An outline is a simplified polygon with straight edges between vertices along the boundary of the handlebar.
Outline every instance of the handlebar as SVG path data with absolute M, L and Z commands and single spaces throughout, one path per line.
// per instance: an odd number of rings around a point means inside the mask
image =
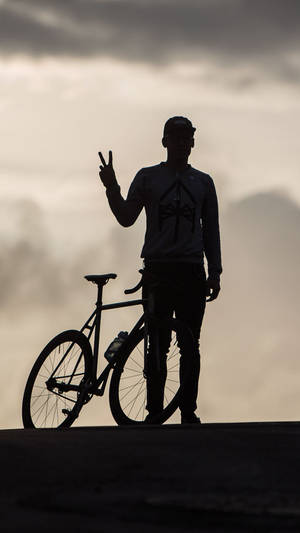
M 140 273 L 142 277 L 141 279 L 136 286 L 130 289 L 128 289 L 124 290 L 124 293 L 127 294 L 131 294 L 138 291 L 142 286 L 143 284 L 143 278 L 144 270 L 142 269 L 140 269 L 139 272 Z

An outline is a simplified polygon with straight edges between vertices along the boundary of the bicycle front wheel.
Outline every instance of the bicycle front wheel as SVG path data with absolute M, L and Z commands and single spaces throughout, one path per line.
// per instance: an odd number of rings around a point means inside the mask
M 119 425 L 130 424 L 140 424 L 145 423 L 145 419 L 148 413 L 147 408 L 147 380 L 145 370 L 144 343 L 144 327 L 133 335 L 129 336 L 116 362 L 112 376 L 109 390 L 111 412 L 115 420 Z M 185 378 L 180 380 L 180 351 L 177 340 L 179 336 L 181 344 L 185 344 L 186 350 L 193 350 L 193 338 L 189 329 L 175 319 L 161 321 L 155 328 L 159 329 L 167 328 L 172 336 L 167 355 L 167 373 L 164 390 L 164 404 L 163 409 L 155 418 L 154 422 L 160 424 L 166 421 L 178 408 L 190 370 L 186 364 Z
M 84 334 L 75 330 L 69 330 L 59 334 L 48 343 L 37 359 L 31 371 L 27 381 L 23 397 L 22 412 L 23 423 L 25 428 L 58 428 L 69 427 L 77 417 L 84 402 L 84 393 L 83 386 L 90 378 L 92 362 L 92 353 L 90 343 Z

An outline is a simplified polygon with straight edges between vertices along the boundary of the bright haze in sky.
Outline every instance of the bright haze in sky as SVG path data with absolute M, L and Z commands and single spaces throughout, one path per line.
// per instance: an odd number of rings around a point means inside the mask
M 296 0 L 177 0 L 75 0 L 67 2 L 52 0 L 1 0 L 0 5 L 0 80 L 1 264 L 0 275 L 1 315 L 1 427 L 20 427 L 21 398 L 29 370 L 44 344 L 61 329 L 80 328 L 94 304 L 95 292 L 82 277 L 88 273 L 118 272 L 118 278 L 105 288 L 105 302 L 123 299 L 123 289 L 137 283 L 145 221 L 143 214 L 133 228 L 122 229 L 111 215 L 98 174 L 98 150 L 107 156 L 109 148 L 113 150 L 115 170 L 124 195 L 139 168 L 156 164 L 166 158 L 161 142 L 164 121 L 175 114 L 189 117 L 197 129 L 190 164 L 212 175 L 219 198 L 224 271 L 219 299 L 208 305 L 202 332 L 202 371 L 199 392 L 199 413 L 204 421 L 269 420 L 299 419 L 300 396 L 299 323 L 300 211 L 300 186 L 299 173 L 300 3 Z M 119 331 L 130 327 L 137 312 L 113 311 L 104 318 L 103 348 Z M 78 424 L 113 424 L 106 400 L 94 399 Z

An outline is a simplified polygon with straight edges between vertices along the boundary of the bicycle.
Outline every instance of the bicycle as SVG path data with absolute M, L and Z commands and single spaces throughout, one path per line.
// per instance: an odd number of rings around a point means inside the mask
M 173 318 L 160 321 L 156 320 L 151 310 L 151 297 L 108 304 L 102 304 L 103 287 L 109 280 L 118 277 L 113 273 L 100 275 L 86 275 L 85 279 L 97 285 L 97 295 L 96 308 L 80 330 L 67 330 L 54 337 L 40 353 L 29 375 L 25 388 L 22 405 L 22 415 L 24 428 L 69 428 L 78 417 L 82 407 L 90 401 L 93 396 L 103 396 L 111 370 L 112 372 L 109 393 L 109 401 L 112 414 L 117 424 L 146 424 L 147 377 L 145 372 L 149 343 L 149 323 L 157 336 L 166 327 L 171 334 L 171 341 L 167 355 L 167 376 L 164 392 L 164 409 L 150 421 L 161 425 L 177 410 L 185 383 L 179 380 L 180 364 L 180 353 L 177 337 L 189 349 L 193 349 L 193 338 L 191 332 L 184 324 Z M 97 378 L 97 374 L 102 311 L 138 305 L 144 305 L 144 312 L 107 365 Z M 144 284 L 142 279 L 134 289 L 124 290 L 125 294 L 136 292 Z M 94 333 L 93 350 L 90 340 Z

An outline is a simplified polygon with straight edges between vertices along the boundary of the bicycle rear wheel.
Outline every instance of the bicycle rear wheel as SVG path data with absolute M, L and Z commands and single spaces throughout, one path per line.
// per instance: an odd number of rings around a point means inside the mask
M 85 400 L 83 386 L 89 379 L 91 373 L 92 355 L 90 343 L 84 334 L 75 330 L 69 330 L 59 334 L 48 343 L 37 359 L 31 371 L 27 381 L 23 397 L 22 412 L 23 423 L 25 428 L 58 428 L 69 427 L 77 417 Z
M 115 420 L 119 425 L 144 423 L 148 412 L 146 408 L 147 400 L 147 382 L 144 370 L 144 327 L 132 336 L 131 334 L 123 346 L 112 375 L 109 394 L 111 411 Z M 163 410 L 152 421 L 158 424 L 165 422 L 178 408 L 186 382 L 189 376 L 190 368 L 186 368 L 185 379 L 180 381 L 180 352 L 176 337 L 180 336 L 181 342 L 185 344 L 187 350 L 193 350 L 194 343 L 192 335 L 189 329 L 175 319 L 160 321 L 156 328 L 167 328 L 171 333 L 171 341 L 167 355 L 167 374 L 164 391 L 164 403 Z

